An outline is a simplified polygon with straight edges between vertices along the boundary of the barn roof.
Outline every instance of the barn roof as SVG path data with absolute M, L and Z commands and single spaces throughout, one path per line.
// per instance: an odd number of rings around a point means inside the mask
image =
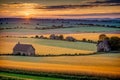
M 18 51 L 26 51 L 31 47 L 35 50 L 33 46 L 29 44 L 16 44 L 14 48 L 13 49 L 13 50 Z

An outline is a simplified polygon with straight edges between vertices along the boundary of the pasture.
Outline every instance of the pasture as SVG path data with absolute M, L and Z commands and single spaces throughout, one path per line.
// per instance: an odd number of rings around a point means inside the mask
M 46 34 L 58 34 L 73 33 L 80 33 L 85 32 L 83 33 L 92 32 L 90 33 L 95 32 L 93 33 L 98 32 L 96 33 L 100 32 L 98 33 L 103 32 L 119 32 L 120 31 L 119 28 L 111 28 L 103 27 L 99 27 L 95 26 L 97 27 L 82 27 L 68 28 L 53 29 L 43 30 L 29 29 L 11 29 L 1 30 L 1 34 L 6 35 L 29 35 L 27 34 L 31 35 Z
M 0 67 L 15 69 L 25 70 L 36 71 L 43 71 L 47 72 L 64 73 L 75 74 L 90 75 L 96 76 L 113 77 L 119 77 L 120 75 L 120 61 L 119 57 L 120 59 L 120 54 L 114 53 L 107 53 L 109 54 L 105 53 L 107 54 L 98 54 L 86 56 L 70 56 L 48 57 L 35 57 L 19 56 L 0 56 L 0 63 L 1 63 Z
M 47 77 L 33 76 L 31 75 L 19 74 L 12 73 L 0 72 L 0 77 L 4 77 L 0 79 L 2 80 L 6 80 L 4 79 L 12 80 L 10 79 L 15 80 L 30 80 L 28 79 L 33 80 L 63 80 L 61 79 L 55 78 Z
M 19 42 L 23 43 L 24 44 L 31 44 L 35 47 L 37 55 L 38 54 L 65 54 L 69 53 L 70 54 L 79 53 L 84 54 L 88 54 L 92 53 L 96 51 L 96 44 L 89 43 L 79 42 L 70 42 L 66 41 L 52 40 L 39 39 L 29 38 L 0 38 L 0 44 L 1 42 L 0 47 L 0 53 L 12 53 L 13 48 L 15 45 L 16 44 Z M 9 47 L 8 45 L 9 43 Z

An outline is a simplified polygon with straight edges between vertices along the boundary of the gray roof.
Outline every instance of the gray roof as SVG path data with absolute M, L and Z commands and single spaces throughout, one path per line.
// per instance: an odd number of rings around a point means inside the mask
M 14 48 L 12 49 L 15 51 L 25 51 L 25 52 L 31 47 L 35 50 L 33 46 L 29 44 L 16 44 Z

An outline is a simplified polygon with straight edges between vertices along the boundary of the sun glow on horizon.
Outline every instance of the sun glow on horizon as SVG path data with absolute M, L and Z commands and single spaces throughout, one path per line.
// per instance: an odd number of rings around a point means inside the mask
M 23 13 L 25 19 L 27 19 L 31 18 L 31 14 L 32 15 L 29 11 L 27 11 Z

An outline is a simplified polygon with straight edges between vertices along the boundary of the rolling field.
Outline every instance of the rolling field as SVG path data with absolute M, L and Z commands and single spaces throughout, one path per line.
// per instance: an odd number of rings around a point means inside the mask
M 84 74 L 95 75 L 101 76 L 114 77 L 119 77 L 120 75 L 120 54 L 110 53 L 106 54 L 100 54 L 85 56 L 69 56 L 53 57 L 31 57 L 23 56 L 25 57 L 21 56 L 0 56 L 0 65 L 1 63 L 0 67 L 15 69 L 25 70 L 36 71 L 54 72 L 59 73 L 63 73 L 78 74 L 82 74 L 86 75 Z
M 45 54 L 76 54 L 74 53 L 81 54 L 90 54 L 96 52 L 96 44 L 91 43 L 79 42 L 72 42 L 56 40 L 39 39 L 31 38 L 29 37 L 35 37 L 35 35 L 42 35 L 49 38 L 50 34 L 62 34 L 64 37 L 71 36 L 79 40 L 81 40 L 84 38 L 91 40 L 97 41 L 100 34 L 104 33 L 105 34 L 109 37 L 114 36 L 120 37 L 120 32 L 119 34 L 120 29 L 118 28 L 97 27 L 84 27 L 68 28 L 41 30 L 35 30 L 33 25 L 28 25 L 24 27 L 31 27 L 34 29 L 9 29 L 1 30 L 0 33 L 0 54 L 11 54 L 14 46 L 19 42 L 25 44 L 32 44 L 36 50 L 36 54 L 42 55 Z M 120 78 L 120 54 L 114 53 L 106 53 L 104 54 L 98 54 L 83 56 L 71 56 L 43 57 L 39 57 L 19 56 L 0 56 L 0 68 L 5 68 L 23 70 L 34 71 L 43 72 L 47 72 L 60 73 L 64 74 L 65 73 L 75 75 L 75 74 L 88 75 L 98 76 L 114 78 Z M 31 77 L 26 75 L 14 74 L 15 73 L 10 74 L 8 73 L 0 72 L 0 76 L 4 76 L 9 77 L 19 78 L 22 76 L 23 79 L 28 79 L 26 80 L 33 79 L 38 79 L 38 77 L 32 76 Z M 56 78 L 43 77 L 39 77 L 39 79 L 50 80 L 56 80 Z M 25 36 L 29 38 L 17 38 L 21 36 Z M 16 36 L 16 38 L 14 37 L 1 37 L 4 36 Z M 20 24 L 18 24 L 14 25 L 15 27 Z M 2 25 L 3 28 L 6 25 Z
M 120 34 L 111 33 L 72 33 L 74 34 L 71 33 L 69 34 L 62 34 L 64 37 L 65 39 L 67 36 L 71 36 L 78 40 L 82 40 L 84 37 L 87 41 L 88 40 L 98 41 L 99 37 L 100 34 L 106 34 L 106 36 L 110 37 L 115 36 L 120 37 Z M 49 38 L 50 34 L 45 34 L 44 36 Z M 58 33 L 58 35 L 59 35 L 59 34 Z
M 1 42 L 0 47 L 0 53 L 12 53 L 12 50 L 16 43 L 17 44 L 19 42 L 27 44 L 31 44 L 35 47 L 37 55 L 38 54 L 68 54 L 66 53 L 70 54 L 79 53 L 87 54 L 92 53 L 96 51 L 96 44 L 89 43 L 79 42 L 70 42 L 66 41 L 50 40 L 39 39 L 27 38 L 0 38 L 0 44 Z M 9 43 L 9 47 L 8 45 Z
M 48 38 L 50 38 L 48 37 L 52 34 L 57 34 L 58 35 L 62 34 L 64 37 L 65 39 L 67 36 L 71 36 L 77 39 L 78 40 L 83 40 L 81 39 L 86 38 L 88 40 L 89 39 L 90 40 L 97 41 L 100 34 L 105 34 L 109 37 L 115 36 L 120 37 L 120 33 L 118 33 L 114 32 L 114 30 L 110 32 L 93 32 L 95 31 L 91 32 L 76 32 L 72 31 L 67 33 L 67 31 L 63 32 L 62 33 L 63 30 L 59 32 L 59 30 L 54 30 L 53 28 L 53 31 L 49 30 L 48 31 L 44 30 L 41 31 L 37 30 L 31 30 L 23 29 L 15 30 L 15 31 L 11 29 L 11 30 L 6 31 L 6 30 L 1 31 L 0 33 L 0 37 L 4 36 L 8 36 L 21 37 L 35 37 L 36 35 L 40 35 L 38 36 L 42 35 Z M 117 29 L 118 31 L 118 28 Z
M 90 32 L 98 32 L 96 33 L 101 32 L 119 32 L 120 30 L 119 28 L 111 28 L 103 27 L 99 27 L 95 26 L 97 27 L 84 27 L 70 28 L 58 29 L 54 29 L 42 30 L 28 29 L 13 29 L 1 30 L 1 34 L 6 35 L 29 35 L 27 34 L 31 35 L 44 34 L 58 34 L 73 33 L 78 33 L 87 32 L 85 33 Z

